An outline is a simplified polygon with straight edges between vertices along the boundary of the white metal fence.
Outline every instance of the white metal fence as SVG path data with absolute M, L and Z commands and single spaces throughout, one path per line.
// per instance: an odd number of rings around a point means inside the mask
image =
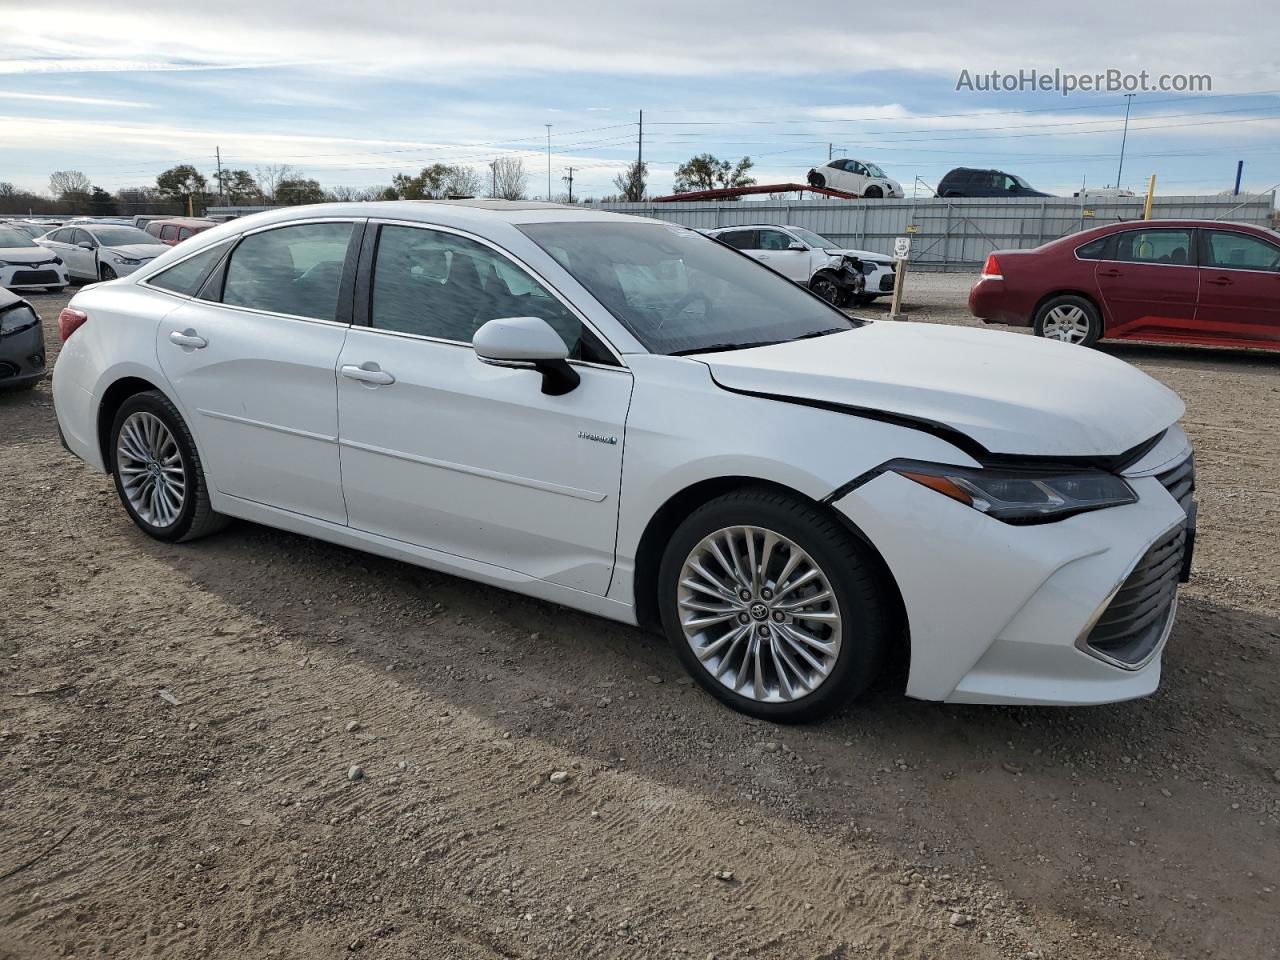
M 985 199 L 748 201 L 703 203 L 597 203 L 599 209 L 656 218 L 702 229 L 748 223 L 788 224 L 807 228 L 845 247 L 891 254 L 895 236 L 912 236 L 911 259 L 913 267 L 935 270 L 970 270 L 978 267 L 992 250 L 1029 248 L 1068 234 L 1110 222 L 1142 219 L 1143 198 L 1081 200 L 1070 198 Z M 1156 197 L 1152 211 L 1152 218 L 1226 220 L 1266 226 L 1271 222 L 1274 194 L 1251 197 Z
M 704 203 L 601 203 L 592 208 L 662 219 L 698 229 L 752 223 L 787 224 L 804 227 L 846 247 L 891 254 L 896 236 L 910 235 L 912 267 L 942 271 L 975 270 L 992 250 L 1027 248 L 1104 223 L 1142 219 L 1143 199 L 998 198 L 982 199 L 744 201 Z M 1196 196 L 1155 198 L 1152 218 L 1226 220 L 1268 226 L 1272 221 L 1275 197 L 1270 193 L 1251 197 Z M 211 207 L 206 213 L 246 215 L 273 208 L 268 206 Z

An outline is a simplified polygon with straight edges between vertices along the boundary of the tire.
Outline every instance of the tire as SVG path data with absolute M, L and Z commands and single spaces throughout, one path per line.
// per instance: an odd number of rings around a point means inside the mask
M 1095 305 L 1084 297 L 1073 295 L 1060 295 L 1050 299 L 1041 305 L 1035 316 L 1033 329 L 1036 336 L 1091 348 L 1101 337 L 1103 328 L 1101 317 Z
M 117 279 L 117 274 L 111 266 L 107 265 L 102 265 L 100 269 L 100 278 L 103 282 Z
M 809 185 L 821 188 L 825 188 L 826 184 L 826 180 L 824 175 L 815 171 L 811 171 L 808 176 Z
M 873 185 L 866 190 L 864 194 L 864 198 L 869 199 L 879 199 L 883 197 L 883 190 L 878 186 Z
M 46 288 L 47 293 L 57 294 L 61 293 L 65 291 L 66 287 L 65 285 L 61 286 L 55 286 Z
M 120 499 L 131 519 L 149 536 L 164 542 L 189 541 L 213 533 L 225 526 L 229 519 L 211 509 L 201 459 L 188 427 L 172 402 L 161 392 L 152 390 L 135 394 L 126 399 L 117 412 L 110 433 L 110 467 Z M 148 496 L 148 490 L 155 490 L 162 476 L 171 494 L 180 474 L 182 485 L 177 508 L 172 507 L 174 497 Z M 155 429 L 158 423 L 167 434 Z
M 820 273 L 811 278 L 808 289 L 823 300 L 838 308 L 843 307 L 846 299 L 845 292 L 837 281 L 829 275 Z
M 876 677 L 888 645 L 889 617 L 867 549 L 817 506 L 795 496 L 763 488 L 748 488 L 716 498 L 692 513 L 674 533 L 665 550 L 658 575 L 659 607 L 664 629 L 689 673 L 704 689 L 735 710 L 774 722 L 802 722 L 817 719 L 854 700 Z M 777 537 L 756 588 L 718 562 L 712 543 L 729 564 L 728 549 L 748 567 L 746 537 L 750 534 L 757 561 L 764 558 L 767 536 Z M 687 606 L 700 600 L 709 605 L 708 617 L 731 611 L 721 622 L 690 626 L 685 622 L 703 612 Z M 821 619 L 795 617 L 772 604 L 790 605 Z M 755 649 L 762 650 L 760 686 L 756 682 Z M 827 648 L 796 642 L 797 635 L 807 635 Z M 752 595 L 724 593 L 730 583 Z M 772 596 L 768 586 L 789 587 Z M 747 679 L 736 682 L 745 662 Z M 824 582 L 832 599 L 821 599 Z M 745 629 L 747 633 L 735 641 L 733 635 Z M 809 651 L 809 662 L 799 653 Z

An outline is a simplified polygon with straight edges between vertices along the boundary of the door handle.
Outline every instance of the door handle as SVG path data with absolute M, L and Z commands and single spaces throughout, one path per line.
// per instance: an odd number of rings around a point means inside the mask
M 761 255 L 757 255 L 757 259 L 764 261 L 769 259 L 770 258 L 766 255 L 760 254 Z
M 189 328 L 184 331 L 174 331 L 169 334 L 170 341 L 176 345 L 186 348 L 200 349 L 207 346 L 207 340 L 200 336 L 192 329 Z
M 1216 278 L 1206 279 L 1205 283 L 1221 286 L 1228 286 L 1233 284 L 1233 280 L 1228 277 L 1218 277 Z
M 1104 271 L 1099 271 L 1097 275 L 1100 277 L 1109 278 L 1117 278 L 1123 275 L 1121 271 L 1112 269 Z
M 345 364 L 340 367 L 341 374 L 346 378 L 360 382 L 376 385 L 389 385 L 395 383 L 395 378 L 391 373 L 384 371 L 374 362 L 368 362 L 358 366 L 349 364 Z

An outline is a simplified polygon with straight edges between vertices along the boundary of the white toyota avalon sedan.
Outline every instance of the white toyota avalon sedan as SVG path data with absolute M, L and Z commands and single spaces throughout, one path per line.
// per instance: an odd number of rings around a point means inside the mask
M 736 709 L 778 721 L 813 718 L 858 696 L 888 661 L 906 662 L 908 695 L 958 703 L 1090 704 L 1153 692 L 1194 535 L 1193 463 L 1176 394 L 1116 358 L 1011 333 L 852 319 L 742 253 L 674 224 L 537 203 L 467 201 L 321 205 L 265 213 L 212 228 L 123 278 L 82 290 L 59 318 L 64 342 L 52 379 L 60 430 L 70 451 L 113 476 L 125 511 L 144 532 L 163 541 L 195 540 L 238 516 L 664 631 L 698 683 Z

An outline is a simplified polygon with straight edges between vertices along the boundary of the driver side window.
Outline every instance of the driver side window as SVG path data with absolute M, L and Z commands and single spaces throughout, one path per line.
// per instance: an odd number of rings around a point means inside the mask
M 776 251 L 787 250 L 792 238 L 776 230 L 759 230 L 759 245 L 758 249 L 765 250 Z
M 370 324 L 374 328 L 469 344 L 477 330 L 490 320 L 505 317 L 530 316 L 543 318 L 561 336 L 574 359 L 598 359 L 590 348 L 584 358 L 584 330 L 578 318 L 530 274 L 488 246 L 462 236 L 426 228 L 387 225 L 381 228 L 375 257 L 371 289 Z

